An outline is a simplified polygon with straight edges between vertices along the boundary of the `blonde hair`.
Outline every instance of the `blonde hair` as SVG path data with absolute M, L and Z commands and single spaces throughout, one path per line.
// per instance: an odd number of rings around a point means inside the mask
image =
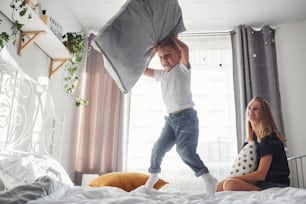
M 165 38 L 159 42 L 157 44 L 155 47 L 157 50 L 159 49 L 167 46 L 172 48 L 177 51 L 178 54 L 181 54 L 181 51 L 174 41 L 170 38 L 172 37 L 169 37 L 169 36 Z
M 286 141 L 285 137 L 281 134 L 277 127 L 272 114 L 271 108 L 268 102 L 268 101 L 263 98 L 259 97 L 254 97 L 249 103 L 249 104 L 254 101 L 256 101 L 260 102 L 262 108 L 262 112 L 260 120 L 259 131 L 257 137 L 258 141 L 260 142 L 264 137 L 269 135 L 273 132 L 275 132 L 277 136 L 282 142 Z M 250 122 L 247 118 L 246 121 L 246 132 L 247 136 L 245 140 L 250 141 L 254 139 L 254 131 Z M 246 115 L 247 117 L 248 108 L 246 110 Z

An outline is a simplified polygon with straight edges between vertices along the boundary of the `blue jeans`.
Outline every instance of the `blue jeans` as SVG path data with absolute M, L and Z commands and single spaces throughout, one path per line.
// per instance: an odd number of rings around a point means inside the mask
M 199 127 L 197 114 L 196 110 L 192 109 L 187 109 L 177 113 L 169 114 L 169 116 L 165 116 L 165 124 L 163 128 L 160 136 L 153 146 L 149 171 L 151 173 L 160 173 L 161 171 L 160 166 L 163 158 L 168 151 L 170 151 L 173 146 L 176 145 L 176 150 L 183 162 L 187 164 L 194 172 L 197 177 L 209 172 L 207 168 L 196 152 L 197 148 L 199 132 Z

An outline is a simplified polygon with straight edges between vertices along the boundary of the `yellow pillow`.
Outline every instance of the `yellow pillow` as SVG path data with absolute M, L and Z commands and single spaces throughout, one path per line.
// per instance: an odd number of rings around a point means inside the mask
M 141 173 L 125 172 L 114 172 L 110 173 L 104 174 L 91 181 L 88 185 L 92 187 L 97 187 L 108 186 L 117 187 L 129 192 L 135 189 L 140 186 L 145 184 L 145 183 L 149 177 L 149 175 Z M 159 189 L 163 186 L 169 182 L 167 182 L 161 179 L 159 179 L 159 180 L 154 186 L 155 189 Z

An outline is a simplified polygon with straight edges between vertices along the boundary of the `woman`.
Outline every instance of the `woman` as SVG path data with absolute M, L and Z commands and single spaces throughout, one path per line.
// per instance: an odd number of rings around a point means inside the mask
M 246 143 L 254 140 L 257 145 L 257 166 L 256 170 L 248 174 L 234 177 L 229 177 L 219 182 L 217 186 L 217 191 L 258 191 L 273 187 L 284 187 L 289 186 L 289 171 L 286 153 L 284 146 L 285 139 L 277 128 L 275 123 L 269 103 L 265 99 L 258 97 L 254 97 L 249 103 L 246 110 L 247 118 L 246 124 L 247 126 L 247 134 Z

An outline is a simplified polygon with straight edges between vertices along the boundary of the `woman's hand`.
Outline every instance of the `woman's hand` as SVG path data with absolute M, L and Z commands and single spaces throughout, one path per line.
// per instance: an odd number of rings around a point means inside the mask
M 223 191 L 223 185 L 225 180 L 221 180 L 223 181 L 218 182 L 217 186 L 216 191 L 217 192 Z

